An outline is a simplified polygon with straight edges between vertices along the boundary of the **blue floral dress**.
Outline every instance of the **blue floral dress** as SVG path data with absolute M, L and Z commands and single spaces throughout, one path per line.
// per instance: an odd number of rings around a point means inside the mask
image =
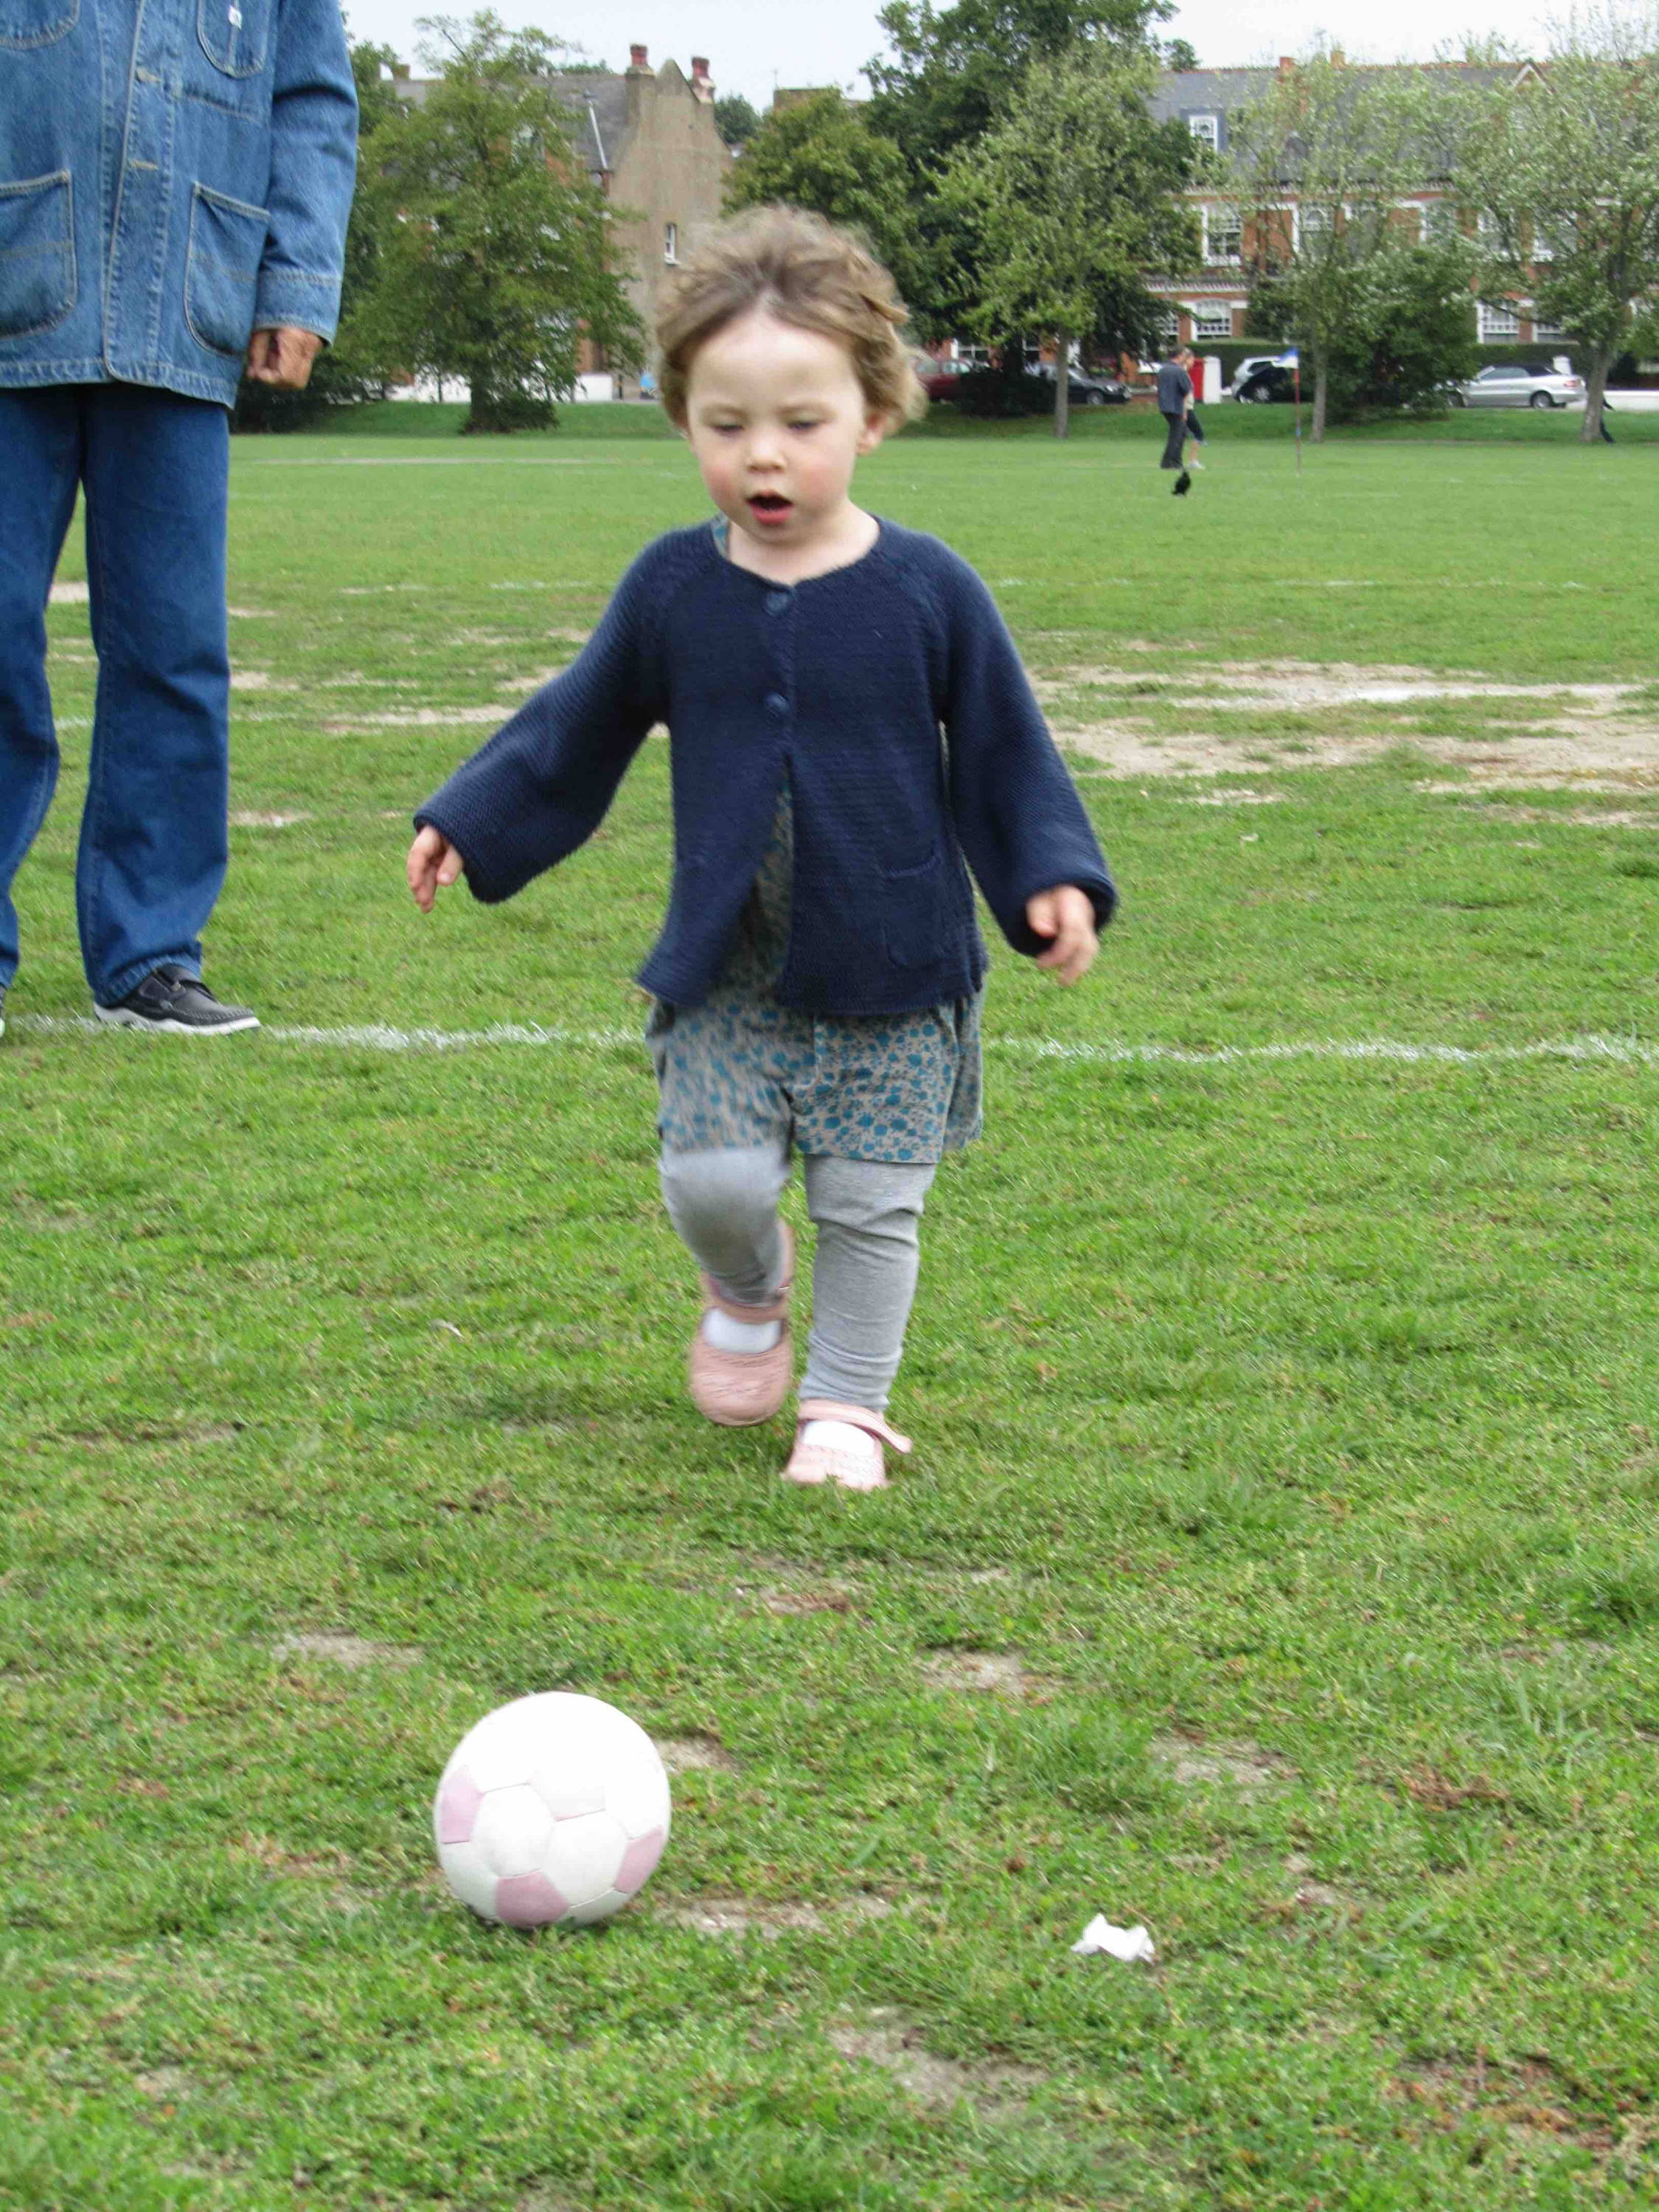
M 791 794 L 785 786 L 769 844 L 715 985 L 702 1003 L 689 1008 L 654 1000 L 646 1033 L 659 1086 L 659 1133 L 669 1152 L 795 1145 L 804 1153 L 887 1163 L 930 1164 L 980 1135 L 981 1094 L 981 994 L 917 1012 L 892 1015 L 817 1017 L 786 1007 L 775 996 L 788 943 L 793 841 Z

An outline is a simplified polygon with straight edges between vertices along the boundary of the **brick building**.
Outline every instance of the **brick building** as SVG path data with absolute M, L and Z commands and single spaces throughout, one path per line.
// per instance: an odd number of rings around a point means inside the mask
M 1198 349 L 1245 338 L 1248 306 L 1246 245 L 1237 208 L 1229 206 L 1214 183 L 1190 189 L 1186 197 L 1198 218 L 1201 241 L 1199 265 L 1188 273 L 1149 277 L 1149 289 L 1168 306 L 1167 336 Z M 1268 67 L 1197 70 L 1161 75 L 1151 110 L 1158 120 L 1181 120 L 1192 135 L 1225 157 L 1234 117 L 1265 96 L 1277 72 Z M 1537 321 L 1528 301 L 1515 301 L 1501 307 L 1476 304 L 1477 336 L 1483 343 L 1559 343 L 1561 332 Z M 1475 83 L 1522 82 L 1534 73 L 1532 64 L 1501 69 L 1462 64 L 1433 64 Z M 1445 194 L 1442 183 L 1425 178 L 1421 189 L 1402 201 L 1402 210 L 1416 210 L 1425 232 Z M 1282 217 L 1293 234 L 1298 218 L 1294 186 L 1286 185 Z M 1294 65 L 1286 57 L 1277 64 L 1279 72 Z M 1356 64 L 1355 76 L 1374 73 Z

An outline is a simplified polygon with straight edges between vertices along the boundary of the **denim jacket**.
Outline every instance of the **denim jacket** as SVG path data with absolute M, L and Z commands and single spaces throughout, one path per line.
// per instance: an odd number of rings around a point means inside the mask
M 0 387 L 123 380 L 231 404 L 253 329 L 292 325 L 331 338 L 337 318 L 344 233 L 354 180 L 356 102 L 338 0 L 0 0 Z

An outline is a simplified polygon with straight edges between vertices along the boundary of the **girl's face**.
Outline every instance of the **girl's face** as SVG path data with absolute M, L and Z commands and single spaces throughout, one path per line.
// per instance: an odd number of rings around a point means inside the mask
M 688 383 L 686 432 L 709 495 L 732 525 L 762 544 L 799 551 L 834 538 L 852 511 L 848 494 L 856 460 L 880 443 L 887 424 L 866 402 L 847 348 L 833 337 L 781 322 L 758 307 L 722 328 L 702 347 L 692 360 Z

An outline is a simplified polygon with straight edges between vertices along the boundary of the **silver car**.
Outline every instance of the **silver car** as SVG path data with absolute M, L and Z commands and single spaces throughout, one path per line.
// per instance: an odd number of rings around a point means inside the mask
M 1486 367 L 1472 380 L 1453 387 L 1449 396 L 1453 406 L 1526 407 L 1541 410 L 1565 407 L 1584 401 L 1584 380 L 1569 371 L 1563 373 L 1547 362 L 1524 365 L 1502 364 Z

